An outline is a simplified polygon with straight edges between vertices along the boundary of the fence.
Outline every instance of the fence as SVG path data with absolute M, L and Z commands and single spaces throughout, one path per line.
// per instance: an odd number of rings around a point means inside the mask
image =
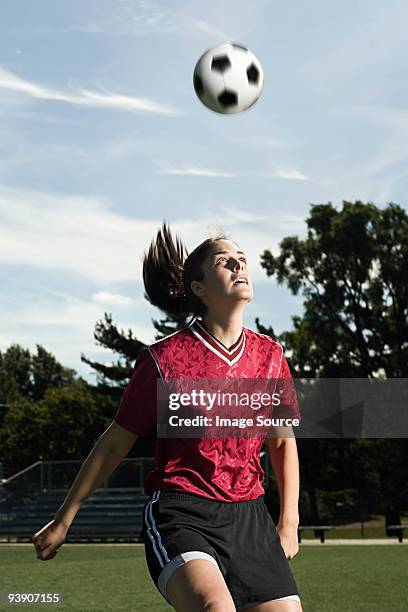
M 38 461 L 8 478 L 0 480 L 0 510 L 7 511 L 7 504 L 12 502 L 28 503 L 38 495 L 48 492 L 64 492 L 69 490 L 84 461 L 80 460 L 56 460 L 54 461 Z M 137 458 L 125 458 L 99 488 L 112 489 L 125 488 L 137 491 L 143 492 L 143 482 L 148 472 L 154 467 L 154 457 L 139 457 Z M 261 461 L 265 474 L 265 486 L 269 481 L 270 470 L 267 452 L 261 452 Z
M 0 507 L 2 511 L 6 512 L 9 504 L 17 502 L 24 504 L 29 502 L 39 495 L 48 492 L 64 492 L 69 490 L 84 461 L 80 460 L 38 461 L 0 483 Z M 110 489 L 125 488 L 143 491 L 143 482 L 146 475 L 152 469 L 154 460 L 152 457 L 142 457 L 138 458 L 125 458 L 101 486 L 101 488 Z

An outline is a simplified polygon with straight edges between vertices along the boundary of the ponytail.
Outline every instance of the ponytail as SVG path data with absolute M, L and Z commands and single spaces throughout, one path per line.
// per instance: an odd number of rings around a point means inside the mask
M 163 223 L 162 229 L 157 232 L 156 239 L 152 241 L 148 251 L 143 260 L 143 277 L 146 299 L 153 305 L 170 314 L 181 315 L 191 313 L 183 283 L 183 274 L 186 251 L 184 246 L 177 237 L 175 244 L 168 225 Z
M 145 290 L 145 298 L 152 304 L 168 314 L 174 315 L 185 316 L 189 314 L 202 315 L 206 313 L 206 306 L 192 291 L 190 285 L 193 280 L 202 281 L 204 277 L 204 273 L 201 267 L 216 240 L 227 239 L 224 235 L 220 234 L 203 242 L 189 254 L 183 244 L 177 237 L 173 240 L 169 226 L 164 222 L 155 239 L 151 243 L 147 253 L 143 259 L 143 278 Z

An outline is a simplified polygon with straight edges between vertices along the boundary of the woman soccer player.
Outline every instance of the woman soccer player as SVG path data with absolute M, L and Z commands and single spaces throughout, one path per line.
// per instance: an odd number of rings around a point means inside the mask
M 284 437 L 268 438 L 270 457 L 278 482 L 280 501 L 279 524 L 275 525 L 265 506 L 260 451 L 264 439 L 239 437 L 217 438 L 156 438 L 155 467 L 145 478 L 145 490 L 149 497 L 144 507 L 142 532 L 148 568 L 155 585 L 166 600 L 179 612 L 229 612 L 249 609 L 253 612 L 302 612 L 297 586 L 288 562 L 298 551 L 297 529 L 298 523 L 299 469 L 296 443 L 293 433 Z M 157 380 L 191 378 L 291 378 L 281 345 L 265 335 L 253 331 L 243 326 L 244 306 L 253 299 L 251 276 L 245 255 L 235 243 L 221 236 L 205 240 L 185 258 L 183 245 L 177 239 L 175 244 L 165 223 L 143 260 L 143 275 L 147 298 L 166 313 L 181 314 L 194 313 L 194 318 L 186 327 L 148 346 L 138 355 L 133 373 L 112 423 L 97 442 L 78 474 L 67 497 L 53 520 L 33 536 L 38 558 L 45 560 L 55 557 L 82 502 L 108 477 L 126 455 L 137 438 L 155 430 L 157 423 Z

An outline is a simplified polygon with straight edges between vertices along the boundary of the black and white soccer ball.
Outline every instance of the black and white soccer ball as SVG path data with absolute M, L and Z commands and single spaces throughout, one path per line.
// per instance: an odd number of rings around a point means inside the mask
M 237 43 L 224 43 L 211 48 L 202 55 L 195 66 L 193 77 L 194 89 L 201 102 L 211 110 L 219 113 L 230 114 L 242 112 L 252 106 L 258 99 L 263 89 L 263 72 L 259 60 L 245 47 Z

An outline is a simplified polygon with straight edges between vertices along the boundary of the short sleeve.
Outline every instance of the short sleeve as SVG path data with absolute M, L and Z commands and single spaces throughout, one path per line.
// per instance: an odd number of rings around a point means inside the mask
M 157 419 L 156 405 L 157 391 L 157 379 L 158 373 L 156 365 L 148 349 L 143 349 L 137 357 L 132 376 L 124 392 L 117 412 L 114 419 L 121 426 L 140 436 L 146 436 L 156 429 Z
M 296 389 L 287 361 L 283 353 L 277 383 L 277 390 L 279 390 L 280 396 L 280 405 L 274 411 L 274 417 L 297 419 L 301 420 Z

